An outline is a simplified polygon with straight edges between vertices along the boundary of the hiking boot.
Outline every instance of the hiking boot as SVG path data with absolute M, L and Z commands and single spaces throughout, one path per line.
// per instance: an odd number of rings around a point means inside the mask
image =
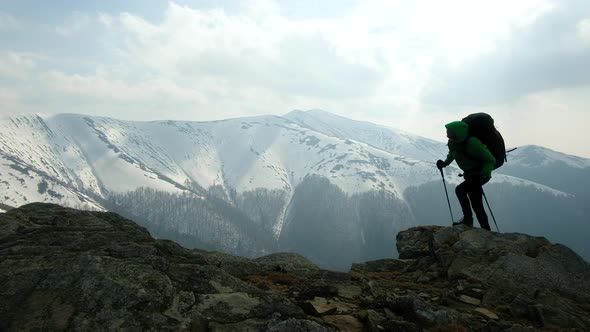
M 464 225 L 469 227 L 473 227 L 473 218 L 471 217 L 463 217 L 462 219 L 457 222 L 453 222 L 453 226 Z

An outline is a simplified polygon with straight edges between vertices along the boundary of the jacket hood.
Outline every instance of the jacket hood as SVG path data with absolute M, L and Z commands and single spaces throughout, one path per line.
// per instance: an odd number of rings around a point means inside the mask
M 455 121 L 445 125 L 445 127 L 451 131 L 457 138 L 457 141 L 460 142 L 464 141 L 467 138 L 468 134 L 468 124 L 464 122 L 460 121 Z

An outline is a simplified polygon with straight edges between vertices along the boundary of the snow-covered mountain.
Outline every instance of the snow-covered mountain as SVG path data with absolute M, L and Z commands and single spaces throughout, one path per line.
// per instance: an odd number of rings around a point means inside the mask
M 21 178 L 13 174 L 22 174 L 28 171 L 72 189 L 105 199 L 112 193 L 129 191 L 143 186 L 170 192 L 187 190 L 198 193 L 204 188 L 218 186 L 243 192 L 259 188 L 292 190 L 307 176 L 313 174 L 327 177 L 347 193 L 362 192 L 372 189 L 383 189 L 401 197 L 407 185 L 429 181 L 433 176 L 431 167 L 417 160 L 387 153 L 362 143 L 324 135 L 279 117 L 268 116 L 209 122 L 128 122 L 111 119 L 68 114 L 44 118 L 34 114 L 12 118 L 0 122 L 0 148 L 6 173 L 17 181 L 5 182 L 5 190 L 16 190 L 5 202 L 17 205 L 25 203 L 35 192 L 19 191 Z M 27 189 L 37 189 L 35 185 L 26 184 Z
M 590 201 L 590 159 L 569 155 L 538 146 L 531 145 L 522 147 L 509 154 L 507 163 L 499 171 L 502 173 L 544 184 L 553 188 L 567 192 L 587 201 Z
M 439 159 L 446 151 L 446 144 L 414 135 L 405 131 L 367 122 L 357 121 L 336 115 L 320 110 L 303 111 L 295 110 L 285 115 L 286 118 L 304 127 L 309 128 L 327 135 L 366 143 L 381 150 L 419 160 L 431 161 Z
M 579 169 L 590 169 L 590 159 L 569 155 L 539 146 L 533 145 L 529 145 L 520 148 L 511 153 L 510 152 L 511 161 L 511 165 L 516 165 L 521 167 L 540 168 L 549 166 L 553 166 L 557 164 L 562 164 L 570 168 Z
M 44 201 L 82 208 L 115 210 L 141 221 L 157 235 L 183 238 L 185 244 L 254 255 L 269 251 L 284 250 L 299 251 L 320 262 L 343 262 L 388 256 L 392 253 L 392 233 L 420 222 L 424 206 L 415 206 L 425 196 L 419 191 L 432 187 L 438 197 L 428 203 L 427 209 L 445 214 L 445 202 L 435 201 L 441 197 L 440 174 L 432 162 L 446 154 L 445 144 L 379 125 L 347 119 L 322 111 L 294 111 L 283 117 L 266 116 L 207 122 L 164 121 L 136 122 L 71 114 L 49 116 L 27 115 L 8 117 L 0 120 L 0 202 L 14 207 L 33 201 Z M 557 186 L 541 176 L 526 177 L 526 170 L 559 164 L 577 168 L 587 180 L 590 164 L 587 159 L 568 156 L 537 147 L 522 147 L 512 154 L 507 164 L 491 183 L 499 188 L 519 188 L 528 192 L 541 193 L 546 200 L 567 200 L 580 193 L 566 182 Z M 459 183 L 458 168 L 446 168 L 447 184 Z M 349 243 L 350 251 L 329 247 Z
M 416 181 L 425 181 L 429 176 L 426 166 L 413 159 L 385 153 L 362 143 L 328 136 L 299 126 L 282 118 L 272 116 L 200 123 L 163 121 L 155 122 L 127 122 L 110 119 L 73 115 L 58 115 L 47 119 L 36 116 L 23 116 L 1 123 L 0 148 L 4 156 L 14 157 L 38 171 L 81 190 L 87 190 L 103 198 L 110 192 L 119 192 L 143 186 L 171 191 L 188 189 L 187 183 L 193 183 L 205 188 L 215 185 L 227 186 L 242 191 L 261 187 L 286 189 L 293 188 L 308 174 L 320 174 L 332 178 L 335 183 L 349 193 L 379 188 L 398 193 L 404 190 L 410 176 Z M 395 173 L 396 178 L 385 176 L 384 172 Z M 376 181 L 363 181 L 367 177 L 374 177 Z

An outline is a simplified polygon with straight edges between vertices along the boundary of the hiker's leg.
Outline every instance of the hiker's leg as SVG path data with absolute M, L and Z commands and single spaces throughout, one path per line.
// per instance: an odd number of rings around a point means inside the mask
M 473 182 L 468 184 L 469 191 L 468 192 L 468 196 L 471 202 L 473 209 L 475 212 L 478 221 L 482 229 L 491 230 L 488 222 L 488 218 L 484 208 L 483 201 L 483 190 L 481 185 L 477 182 Z
M 470 202 L 468 196 L 468 186 L 467 181 L 464 181 L 456 187 L 456 194 L 462 209 L 464 220 L 467 220 L 466 221 L 470 219 L 472 220 L 472 212 Z

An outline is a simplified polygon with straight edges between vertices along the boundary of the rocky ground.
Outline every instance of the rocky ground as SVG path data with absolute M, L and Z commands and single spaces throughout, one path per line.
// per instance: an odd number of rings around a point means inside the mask
M 257 331 L 590 331 L 590 265 L 565 246 L 550 243 L 546 240 L 521 234 L 501 234 L 463 227 L 416 227 L 397 234 L 397 242 L 400 258 L 355 264 L 349 273 L 322 270 L 300 255 L 289 253 L 274 254 L 253 260 L 217 253 L 185 249 L 172 242 L 153 239 L 145 229 L 113 213 L 79 211 L 48 204 L 33 203 L 0 215 L 0 330 L 131 330 Z

